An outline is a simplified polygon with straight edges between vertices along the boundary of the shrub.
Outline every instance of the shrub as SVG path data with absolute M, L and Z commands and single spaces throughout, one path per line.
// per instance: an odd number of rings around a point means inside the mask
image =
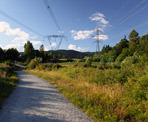
M 0 107 L 1 107 L 3 100 L 10 94 L 17 82 L 16 72 L 15 74 L 14 72 L 14 68 L 8 65 L 4 64 L 0 64 Z
M 92 58 L 90 57 L 86 57 L 84 67 L 90 67 L 92 64 Z
M 49 64 L 39 64 L 36 68 L 40 70 L 48 70 L 49 71 L 58 69 L 62 67 L 61 65 L 52 63 L 47 63 Z
M 38 59 L 32 59 L 28 65 L 29 70 L 30 69 L 32 69 L 36 68 L 36 67 L 40 62 L 41 64 L 41 62 L 40 58 L 36 58 Z
M 148 88 L 148 75 L 143 75 L 145 76 L 139 77 L 139 78 L 135 80 L 129 79 L 129 81 L 125 84 L 126 88 L 124 93 L 122 97 L 119 102 L 119 106 L 123 107 L 125 111 L 123 117 L 125 121 L 130 120 L 130 121 L 134 120 L 135 122 L 139 121 L 138 122 L 142 120 L 146 122 L 148 113 L 147 112 L 147 106 L 148 94 L 147 96 L 148 92 L 147 90 Z

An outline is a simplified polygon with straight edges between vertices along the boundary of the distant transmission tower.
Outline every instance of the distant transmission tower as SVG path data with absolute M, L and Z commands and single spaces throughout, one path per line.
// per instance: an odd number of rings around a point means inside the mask
M 99 52 L 100 50 L 100 46 L 99 33 L 99 28 L 97 26 L 96 31 L 96 52 Z
M 49 35 L 47 37 L 50 44 L 50 46 L 52 48 L 52 41 L 51 40 L 54 39 L 55 43 L 57 44 L 55 50 L 56 50 L 60 48 L 60 45 L 61 45 L 62 41 L 65 37 L 64 35 Z M 59 42 L 57 42 L 59 40 Z M 57 39 L 59 39 L 57 40 Z

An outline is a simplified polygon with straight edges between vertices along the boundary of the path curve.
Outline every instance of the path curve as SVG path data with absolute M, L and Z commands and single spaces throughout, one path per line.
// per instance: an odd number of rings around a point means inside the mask
M 93 122 L 93 120 L 89 119 L 82 111 L 77 108 L 72 104 L 60 93 L 57 90 L 54 86 L 43 80 L 33 75 L 19 71 L 16 73 L 18 73 L 19 83 L 15 89 L 9 97 L 5 102 L 3 106 L 2 110 L 0 110 L 0 122 Z

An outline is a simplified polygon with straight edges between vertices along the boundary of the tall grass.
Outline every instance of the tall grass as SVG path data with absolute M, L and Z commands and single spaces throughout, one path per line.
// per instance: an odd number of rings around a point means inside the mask
M 18 79 L 17 81 L 16 73 L 14 71 L 14 67 L 12 66 L 6 65 L 8 64 L 0 64 L 0 107 L 1 107 L 3 102 L 5 98 L 9 96 L 9 94 L 10 94 L 17 83 Z
M 73 103 L 80 108 L 85 112 L 93 119 L 97 122 L 147 122 L 148 118 L 148 91 L 148 72 L 147 68 L 143 68 L 136 66 L 128 66 L 128 68 L 121 67 L 120 69 L 115 67 L 100 70 L 99 68 L 89 67 L 85 68 L 82 64 L 75 65 L 71 64 L 62 68 L 49 70 L 47 69 L 42 70 L 40 65 L 40 70 L 36 69 L 26 71 L 36 75 L 48 81 L 53 84 Z

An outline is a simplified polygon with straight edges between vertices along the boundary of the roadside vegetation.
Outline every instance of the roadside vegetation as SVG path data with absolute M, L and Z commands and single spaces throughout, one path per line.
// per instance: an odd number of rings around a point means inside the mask
M 0 109 L 2 106 L 2 102 L 3 104 L 4 99 L 8 97 L 16 85 L 18 81 L 16 74 L 14 71 L 14 66 L 10 64 L 8 64 L 8 62 L 6 63 L 1 63 L 0 66 Z
M 136 31 L 133 29 L 129 35 L 129 40 L 125 37 L 117 44 L 113 48 L 108 45 L 103 47 L 103 48 L 100 52 L 96 53 L 92 56 L 86 57 L 83 59 L 76 60 L 72 62 L 56 63 L 47 63 L 39 59 L 41 58 L 32 59 L 28 65 L 27 72 L 34 74 L 48 81 L 53 84 L 73 103 L 80 108 L 85 112 L 93 119 L 97 122 L 148 122 L 148 49 L 148 34 L 144 35 L 140 37 Z
M 17 77 L 16 73 L 14 72 L 15 70 L 15 68 L 14 63 L 16 59 L 17 61 L 19 57 L 19 53 L 16 49 L 12 48 L 11 48 L 7 50 L 3 50 L 1 47 L 0 50 L 0 109 L 2 106 L 2 104 L 5 99 L 6 98 L 8 97 L 16 85 L 18 80 Z

